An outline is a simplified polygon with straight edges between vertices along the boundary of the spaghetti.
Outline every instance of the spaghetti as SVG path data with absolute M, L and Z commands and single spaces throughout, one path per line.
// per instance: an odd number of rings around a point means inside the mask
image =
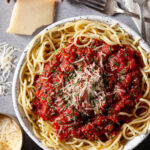
M 116 24 L 111 26 L 107 24 L 95 21 L 84 20 L 80 20 L 75 22 L 70 22 L 58 27 L 49 30 L 36 38 L 35 42 L 27 53 L 26 59 L 20 73 L 20 77 L 19 102 L 23 109 L 28 119 L 32 124 L 35 135 L 48 147 L 55 149 L 73 150 L 109 149 L 115 150 L 122 149 L 127 141 L 132 139 L 141 133 L 145 134 L 149 128 L 150 118 L 150 92 L 150 83 L 149 74 L 150 70 L 149 61 L 150 55 L 137 45 L 139 40 L 134 41 L 125 31 Z

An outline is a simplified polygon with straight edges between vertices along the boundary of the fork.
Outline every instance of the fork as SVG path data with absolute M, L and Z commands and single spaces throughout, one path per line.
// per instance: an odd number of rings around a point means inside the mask
M 140 19 L 140 16 L 138 14 L 130 12 L 126 10 L 121 9 L 118 4 L 117 1 L 113 0 L 104 0 L 106 1 L 102 0 L 75 0 L 75 1 L 80 3 L 86 6 L 94 9 L 102 13 L 112 16 L 118 13 L 124 14 L 130 16 Z M 145 17 L 145 21 L 149 23 L 150 23 L 150 18 Z
M 140 16 L 141 30 L 141 34 L 144 40 L 146 41 L 146 33 L 145 24 L 145 20 L 143 15 L 144 9 L 144 4 L 145 4 L 147 0 L 134 0 L 134 2 L 138 4 L 140 11 Z

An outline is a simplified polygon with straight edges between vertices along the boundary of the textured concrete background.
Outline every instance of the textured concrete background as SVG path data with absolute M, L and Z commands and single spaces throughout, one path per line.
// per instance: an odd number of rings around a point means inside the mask
M 6 33 L 6 30 L 9 24 L 10 18 L 14 3 L 13 0 L 10 1 L 13 1 L 9 4 L 8 5 L 5 1 L 7 0 L 0 0 L 0 42 L 6 42 L 13 46 L 22 50 L 25 48 L 25 47 L 29 42 L 37 33 L 43 29 L 43 28 L 38 29 L 32 36 L 27 36 L 13 35 Z M 64 3 L 62 4 L 58 4 L 56 5 L 55 16 L 55 21 L 57 21 L 66 18 L 83 15 L 99 15 L 103 16 L 103 14 L 83 6 L 79 5 L 78 5 L 71 0 L 64 0 Z M 8 113 L 15 116 L 15 114 L 12 103 L 11 90 L 10 90 L 7 96 L 0 96 L 0 112 L 7 113 Z M 24 132 L 24 141 L 22 150 L 41 150 Z M 130 26 L 133 30 L 138 31 L 135 25 L 131 19 L 131 18 L 122 15 L 118 15 L 113 18 L 117 19 Z M 150 150 L 150 141 L 149 143 L 150 138 L 150 137 L 149 137 L 140 145 L 135 149 L 138 150 Z M 123 8 L 124 6 L 122 0 L 118 0 L 120 3 Z M 21 52 L 17 54 L 18 59 L 21 54 Z M 9 80 L 12 81 L 13 73 Z

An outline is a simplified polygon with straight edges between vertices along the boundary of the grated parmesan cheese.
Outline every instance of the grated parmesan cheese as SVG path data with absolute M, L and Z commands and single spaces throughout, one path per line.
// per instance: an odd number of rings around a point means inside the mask
M 5 95 L 9 89 L 11 85 L 11 82 L 8 82 L 8 80 L 12 71 L 15 66 L 16 61 L 17 63 L 17 58 L 12 54 L 16 51 L 20 51 L 18 49 L 14 48 L 11 46 L 10 46 L 6 43 L 0 43 L 0 95 Z
M 95 110 L 97 109 L 93 107 L 93 108 L 90 107 L 93 102 L 89 100 L 92 98 L 90 97 L 98 97 L 102 95 L 101 91 L 102 91 L 100 87 L 101 81 L 101 77 L 99 68 L 97 67 L 95 63 L 88 65 L 81 71 L 79 71 L 75 70 L 75 78 L 65 85 L 62 89 L 65 94 L 64 93 L 64 98 L 67 99 L 67 97 L 71 97 L 70 104 L 71 105 L 75 106 L 76 109 L 78 103 L 82 102 L 83 97 L 86 101 L 81 105 L 87 105 L 85 109 L 87 110 L 91 110 L 91 109 Z M 86 112 L 85 111 L 78 108 L 79 111 L 81 111 L 86 114 Z M 78 62 L 74 62 L 77 63 L 84 60 L 84 59 L 81 58 Z M 97 84 L 95 88 L 94 89 L 95 84 Z
M 10 118 L 6 116 L 2 115 L 0 115 L 0 150 L 20 150 L 22 145 L 22 135 L 21 130 L 17 124 Z

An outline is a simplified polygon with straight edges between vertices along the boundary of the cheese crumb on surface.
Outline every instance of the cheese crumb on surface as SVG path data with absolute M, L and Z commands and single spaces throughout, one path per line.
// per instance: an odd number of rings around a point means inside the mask
M 0 43 L 0 95 L 5 95 L 10 87 L 11 86 L 11 82 L 8 82 L 8 80 L 12 71 L 15 66 L 16 65 L 14 65 L 17 60 L 17 58 L 12 54 L 16 51 L 20 51 L 19 50 L 10 46 L 6 43 Z
M 54 14 L 55 0 L 17 0 L 17 2 L 16 2 L 13 10 L 11 19 L 9 27 L 7 31 L 9 33 L 17 34 L 30 35 L 38 28 L 45 25 L 51 24 L 53 21 Z

